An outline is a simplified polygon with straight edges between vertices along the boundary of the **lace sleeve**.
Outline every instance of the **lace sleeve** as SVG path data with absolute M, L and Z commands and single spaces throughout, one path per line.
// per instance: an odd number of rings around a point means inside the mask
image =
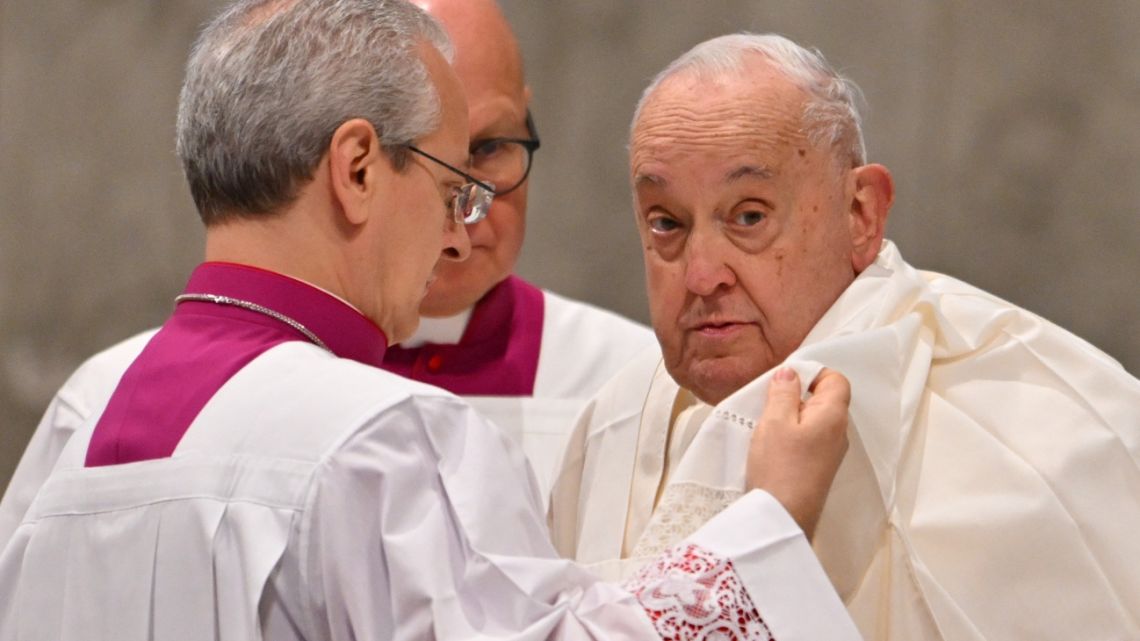
M 693 544 L 684 544 L 672 548 L 644 567 L 626 582 L 625 586 L 639 601 L 649 616 L 661 638 L 667 641 L 695 640 L 722 641 L 775 641 L 735 571 L 731 561 Z

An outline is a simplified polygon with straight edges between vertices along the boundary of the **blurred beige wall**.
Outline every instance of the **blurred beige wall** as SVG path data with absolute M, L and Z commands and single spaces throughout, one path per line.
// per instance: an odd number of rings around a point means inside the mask
M 646 319 L 643 279 L 625 172 L 625 137 L 632 106 L 651 75 L 687 48 L 708 37 L 738 30 L 776 31 L 818 48 L 864 88 L 869 103 L 865 129 L 872 159 L 893 168 L 899 193 L 888 231 L 912 264 L 960 276 L 1073 330 L 1139 373 L 1140 184 L 1140 1 L 1092 0 L 1086 3 L 881 0 L 852 3 L 734 0 L 505 0 L 504 7 L 520 34 L 543 144 L 533 176 L 528 239 L 518 272 L 546 287 Z M 0 488 L 7 479 L 50 395 L 87 355 L 162 320 L 200 253 L 201 233 L 173 153 L 173 123 L 182 65 L 197 27 L 219 3 L 205 0 L 1 0 L 0 5 Z

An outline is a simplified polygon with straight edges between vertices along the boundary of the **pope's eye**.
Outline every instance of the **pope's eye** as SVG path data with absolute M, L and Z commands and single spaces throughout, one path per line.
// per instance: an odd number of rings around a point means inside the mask
M 647 223 L 650 228 L 654 231 L 662 233 L 673 231 L 680 227 L 680 223 L 674 219 L 666 216 L 656 216 L 648 219 Z
M 760 211 L 750 210 L 735 214 L 732 219 L 735 224 L 743 226 L 753 226 L 760 223 L 766 218 L 766 214 Z

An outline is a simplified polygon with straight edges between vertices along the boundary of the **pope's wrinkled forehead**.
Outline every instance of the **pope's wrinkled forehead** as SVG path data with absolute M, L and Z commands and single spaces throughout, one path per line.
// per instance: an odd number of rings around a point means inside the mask
M 806 95 L 785 76 L 767 65 L 752 64 L 747 71 L 712 76 L 685 71 L 667 79 L 647 98 L 632 129 L 630 147 L 631 175 L 635 182 L 646 179 L 660 180 L 673 162 L 691 160 L 694 156 L 724 156 L 726 160 L 744 157 L 775 169 L 793 148 L 808 145 L 802 124 Z

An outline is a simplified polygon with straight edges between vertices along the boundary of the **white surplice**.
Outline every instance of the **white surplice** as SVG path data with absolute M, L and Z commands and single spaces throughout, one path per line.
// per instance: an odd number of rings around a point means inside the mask
M 541 345 L 533 394 L 529 396 L 463 396 L 469 403 L 519 443 L 532 465 L 543 496 L 547 495 L 561 461 L 567 439 L 579 413 L 594 394 L 637 354 L 657 343 L 651 330 L 614 313 L 543 290 L 544 308 Z M 421 344 L 426 336 L 439 343 L 458 343 L 464 331 L 469 311 L 456 318 L 422 319 L 420 329 L 407 343 L 414 345 Z
M 170 457 L 99 467 L 83 467 L 95 417 L 76 432 L 0 559 L 0 641 L 236 639 L 390 639 L 647 639 L 684 627 L 688 638 L 706 638 L 692 595 L 719 595 L 713 606 L 749 596 L 764 620 L 759 632 L 782 641 L 857 638 L 854 627 L 795 524 L 771 497 L 759 491 L 747 494 L 687 541 L 700 551 L 680 566 L 663 557 L 625 591 L 554 555 L 543 520 L 540 493 L 523 472 L 527 463 L 516 446 L 454 395 L 331 355 L 310 344 L 293 341 L 269 349 L 226 382 L 196 417 Z M 703 573 L 701 567 L 730 568 L 731 572 Z M 693 583 L 714 575 L 717 584 Z M 646 610 L 664 613 L 654 623 Z
M 856 279 L 787 361 L 808 382 L 823 365 L 843 372 L 852 383 L 850 446 L 817 528 L 813 547 L 867 640 L 1140 640 L 1140 383 L 1109 357 L 1056 325 L 953 278 L 912 269 L 887 242 L 875 263 Z M 740 494 L 750 428 L 761 409 L 770 375 L 766 374 L 712 408 L 676 413 L 679 386 L 666 374 L 657 349 L 632 362 L 588 407 L 572 438 L 552 499 L 553 536 L 560 552 L 615 578 L 627 575 L 650 555 L 682 538 Z M 678 461 L 671 445 L 693 429 L 692 420 L 700 425 Z
M 544 497 L 549 490 L 569 433 L 579 412 L 592 395 L 639 351 L 656 343 L 651 330 L 613 313 L 545 291 L 542 348 L 532 397 L 477 396 L 465 397 L 477 409 L 520 443 L 531 463 Z M 80 366 L 56 394 L 37 427 L 0 502 L 0 548 L 19 523 L 72 433 L 89 417 L 101 411 L 124 372 L 157 330 L 152 329 L 130 338 L 94 356 Z M 465 321 L 447 329 L 448 320 L 424 319 L 416 336 L 441 334 L 445 341 L 457 342 L 464 331 Z
M 0 550 L 4 546 L 24 516 L 35 495 L 54 466 L 67 442 L 78 428 L 92 416 L 101 412 L 128 366 L 132 363 L 158 329 L 151 329 L 123 341 L 89 358 L 71 375 L 53 398 L 36 428 L 0 501 Z

